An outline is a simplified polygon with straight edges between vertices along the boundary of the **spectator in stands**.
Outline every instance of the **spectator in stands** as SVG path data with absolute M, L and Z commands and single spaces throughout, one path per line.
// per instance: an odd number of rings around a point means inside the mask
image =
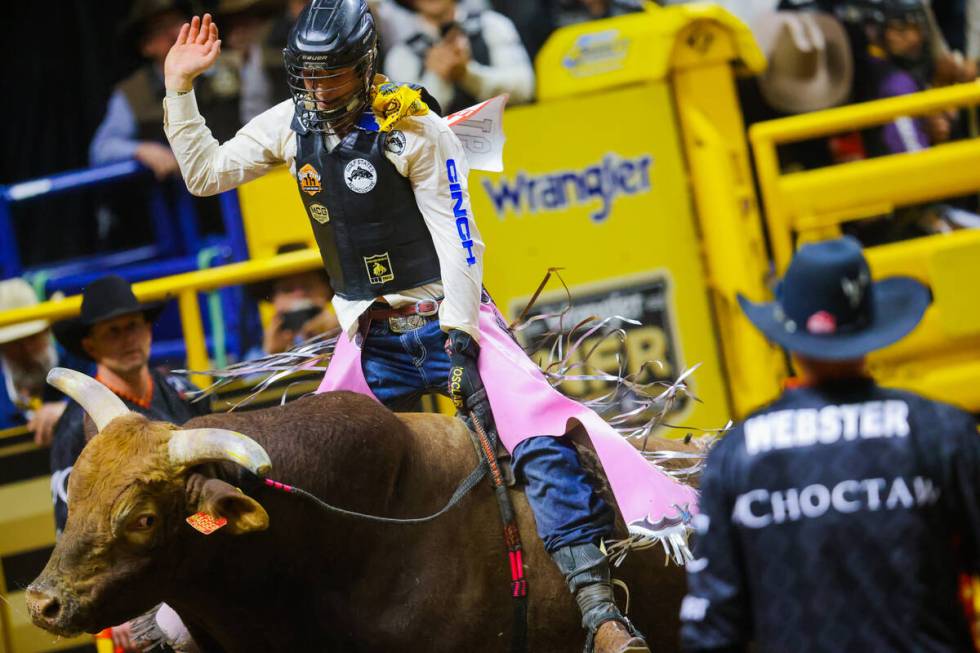
M 152 171 L 158 180 L 179 176 L 178 168 L 163 131 L 163 62 L 189 13 L 180 0 L 136 0 L 122 30 L 122 41 L 136 50 L 146 62 L 116 86 L 109 99 L 105 115 L 89 146 L 89 163 L 94 166 L 135 158 Z M 111 250 L 142 245 L 152 242 L 151 222 L 147 217 L 147 200 L 150 190 L 149 183 L 134 182 L 113 190 L 99 205 L 99 235 Z M 231 138 L 241 126 L 239 114 L 239 74 L 230 57 L 222 57 L 208 75 L 198 78 L 195 88 L 201 110 L 217 138 Z M 221 209 L 216 199 L 197 199 L 192 203 L 198 214 L 198 225 L 204 232 L 215 233 L 222 230 Z M 167 196 L 173 205 L 177 188 L 167 185 Z
M 224 54 L 234 59 L 240 78 L 240 120 L 243 125 L 260 113 L 289 97 L 282 57 L 289 30 L 308 0 L 289 0 L 283 9 L 282 3 L 271 0 L 220 0 L 217 9 L 218 18 L 224 26 Z
M 321 268 L 314 270 L 284 276 L 251 285 L 247 288 L 254 298 L 270 302 L 275 310 L 275 314 L 263 332 L 263 350 L 267 355 L 284 352 L 300 342 L 338 328 L 339 323 L 330 306 L 333 293 L 327 273 Z M 288 243 L 278 247 L 277 255 L 308 249 L 306 243 Z
M 90 164 L 98 165 L 135 158 L 151 169 L 159 179 L 177 173 L 177 164 L 168 146 L 162 127 L 163 118 L 162 101 L 165 93 L 162 74 L 164 59 L 188 14 L 176 0 L 136 0 L 124 26 L 124 40 L 135 44 L 146 63 L 117 85 L 109 100 L 105 117 L 96 132 L 90 146 Z M 231 137 L 240 125 L 237 114 L 237 89 L 229 93 L 226 74 L 214 74 L 201 80 L 197 92 L 210 125 L 213 121 L 225 137 Z
M 511 105 L 531 101 L 534 90 L 534 73 L 530 60 L 513 23 L 507 17 L 491 10 L 472 12 L 457 6 L 456 0 L 399 0 L 416 12 L 415 31 L 402 41 L 392 46 L 387 55 L 384 70 L 391 79 L 400 82 L 416 82 L 424 86 L 440 104 L 445 115 L 503 93 L 509 93 Z
M 209 412 L 206 404 L 190 402 L 189 392 L 195 389 L 185 379 L 148 367 L 152 339 L 151 324 L 163 308 L 163 303 L 140 304 L 126 281 L 119 276 L 111 275 L 92 282 L 84 291 L 80 316 L 53 325 L 55 336 L 67 351 L 96 364 L 96 379 L 118 395 L 129 408 L 152 419 L 181 424 L 193 417 Z M 51 484 L 57 532 L 64 530 L 68 507 L 67 485 L 72 466 L 94 430 L 87 427 L 85 411 L 76 402 L 70 402 L 56 426 L 51 456 L 52 474 Z M 155 608 L 145 615 L 114 628 L 112 635 L 118 651 L 144 651 L 166 638 L 157 626 Z
M 644 0 L 558 0 L 558 8 L 555 22 L 557 27 L 561 27 L 582 22 L 612 17 L 642 11 Z
M 128 407 L 151 418 L 180 424 L 195 416 L 208 412 L 206 403 L 191 403 L 188 393 L 194 389 L 185 379 L 148 367 L 152 339 L 151 324 L 164 307 L 162 303 L 140 304 L 126 281 L 119 276 L 111 275 L 90 283 L 83 293 L 81 313 L 78 317 L 57 323 L 53 327 L 56 338 L 67 351 L 96 364 L 96 378 L 121 398 Z M 67 513 L 65 495 L 67 479 L 73 464 L 86 442 L 84 427 L 85 412 L 77 403 L 70 402 L 55 428 L 52 452 L 53 487 L 58 531 L 63 529 Z
M 72 360 L 56 349 L 47 319 L 27 322 L 0 327 L 0 382 L 3 386 L 0 396 L 0 430 L 25 425 L 34 432 L 34 440 L 37 445 L 48 446 L 51 442 L 55 425 L 65 410 L 67 402 L 61 393 L 46 383 L 46 376 L 49 370 L 58 365 L 88 372 L 87 367 L 82 361 Z M 24 279 L 14 278 L 0 282 L 0 312 L 37 305 L 38 300 L 32 287 Z
M 921 0 L 885 0 L 865 17 L 869 43 L 867 55 L 871 74 L 871 94 L 874 99 L 899 96 L 924 90 L 932 86 L 933 65 L 929 40 L 931 33 L 925 7 Z M 890 154 L 921 150 L 935 144 L 949 140 L 954 116 L 946 111 L 919 118 L 901 117 L 883 127 L 872 140 L 871 149 L 873 154 Z
M 922 0 L 884 0 L 865 15 L 864 20 L 869 42 L 867 56 L 872 98 L 888 98 L 926 90 L 934 85 L 964 81 L 977 73 L 947 50 L 936 57 L 933 39 L 942 37 L 934 33 L 927 7 Z M 980 226 L 980 217 L 968 211 L 944 203 L 898 209 L 890 219 L 855 225 L 848 230 L 867 245 Z M 869 134 L 868 147 L 870 155 L 894 154 L 917 151 L 952 140 L 957 114 L 953 111 L 941 111 L 934 114 L 917 117 L 900 117 Z

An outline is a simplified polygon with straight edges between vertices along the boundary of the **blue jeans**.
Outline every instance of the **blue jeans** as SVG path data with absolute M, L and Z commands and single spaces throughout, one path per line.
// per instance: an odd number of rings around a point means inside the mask
M 519 481 L 526 483 L 526 495 L 535 517 L 538 532 L 549 554 L 564 546 L 593 543 L 611 534 L 614 522 L 614 514 L 608 505 L 594 490 L 582 467 L 576 450 L 565 437 L 539 436 L 522 441 L 512 453 L 515 475 Z M 436 319 L 417 329 L 402 334 L 392 333 L 386 320 L 371 321 L 362 346 L 362 367 L 366 381 L 377 398 L 388 407 L 396 410 L 412 406 L 422 394 L 433 391 L 446 394 L 450 362 L 444 348 L 446 336 Z

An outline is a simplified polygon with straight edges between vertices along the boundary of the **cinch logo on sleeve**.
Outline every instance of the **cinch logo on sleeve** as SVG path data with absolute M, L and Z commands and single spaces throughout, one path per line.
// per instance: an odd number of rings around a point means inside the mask
M 450 188 L 451 197 L 453 201 L 453 213 L 456 220 L 457 232 L 461 241 L 462 246 L 467 253 L 466 261 L 469 266 L 474 265 L 477 261 L 473 251 L 474 242 L 471 237 L 470 224 L 467 210 L 464 206 L 464 199 L 461 185 L 459 181 L 456 165 L 454 159 L 447 159 L 446 165 Z
M 649 192 L 651 188 L 651 169 L 654 157 L 645 155 L 630 159 L 625 159 L 615 154 L 606 154 L 601 161 L 580 171 L 566 170 L 538 175 L 530 175 L 520 171 L 513 181 L 503 176 L 497 186 L 489 179 L 483 179 L 484 187 L 491 199 L 498 217 L 503 220 L 508 210 L 517 215 L 542 211 L 561 211 L 570 207 L 590 204 L 598 200 L 602 205 L 589 215 L 594 222 L 603 222 L 610 216 L 614 201 L 621 196 L 631 196 Z

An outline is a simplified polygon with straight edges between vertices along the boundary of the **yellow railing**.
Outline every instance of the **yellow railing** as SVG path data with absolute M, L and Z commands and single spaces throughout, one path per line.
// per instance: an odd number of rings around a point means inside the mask
M 781 174 L 776 148 L 780 145 L 883 124 L 902 116 L 912 116 L 980 104 L 980 83 L 970 83 L 756 124 L 750 131 L 777 274 L 786 269 L 796 244 L 840 236 L 842 222 L 889 213 L 897 207 L 964 195 L 980 190 L 980 139 L 975 138 L 943 144 L 921 151 L 879 157 L 813 170 Z M 980 274 L 980 230 L 968 230 L 893 243 L 869 248 L 867 254 L 875 278 L 899 275 L 913 276 L 931 287 L 934 300 L 918 328 L 904 340 L 869 357 L 874 375 L 885 384 L 899 386 L 956 403 L 973 411 L 980 410 L 980 391 L 974 381 L 980 374 L 980 304 L 969 282 Z
M 197 293 L 232 285 L 243 284 L 294 273 L 317 269 L 322 265 L 318 250 L 305 250 L 262 259 L 233 264 L 140 282 L 133 285 L 133 291 L 141 303 L 176 298 L 179 305 L 184 338 L 187 349 L 187 365 L 189 369 L 200 370 L 208 369 L 209 365 Z M 72 296 L 60 300 L 44 302 L 35 306 L 0 312 L 0 326 L 38 319 L 58 320 L 74 316 L 81 310 L 81 296 Z
M 980 81 L 760 123 L 751 128 L 750 133 L 777 272 L 784 270 L 792 255 L 794 234 L 806 239 L 836 236 L 839 223 L 858 218 L 890 213 L 895 207 L 962 195 L 980 189 L 980 138 L 941 144 L 924 151 L 885 156 L 808 171 L 781 174 L 776 149 L 780 145 L 880 125 L 903 116 L 914 116 L 980 104 Z

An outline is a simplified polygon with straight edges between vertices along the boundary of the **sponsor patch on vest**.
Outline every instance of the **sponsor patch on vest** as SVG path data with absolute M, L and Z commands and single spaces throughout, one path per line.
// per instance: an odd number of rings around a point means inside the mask
M 393 130 L 388 135 L 385 143 L 385 147 L 387 151 L 397 155 L 402 154 L 406 146 L 406 138 L 403 132 L 397 130 Z
M 390 260 L 389 255 L 386 251 L 386 253 L 363 258 L 368 272 L 369 280 L 371 284 L 379 285 L 395 279 Z
M 312 218 L 321 224 L 326 224 L 330 218 L 328 208 L 322 204 L 316 203 L 308 205 L 308 210 Z
M 298 173 L 299 180 L 302 190 L 311 196 L 313 196 L 322 191 L 321 181 L 321 177 L 319 173 L 311 164 L 308 163 L 301 167 Z
M 377 173 L 372 163 L 364 158 L 358 158 L 351 161 L 346 165 L 344 173 L 345 182 L 350 190 L 362 194 L 371 191 L 375 186 L 377 182 Z

